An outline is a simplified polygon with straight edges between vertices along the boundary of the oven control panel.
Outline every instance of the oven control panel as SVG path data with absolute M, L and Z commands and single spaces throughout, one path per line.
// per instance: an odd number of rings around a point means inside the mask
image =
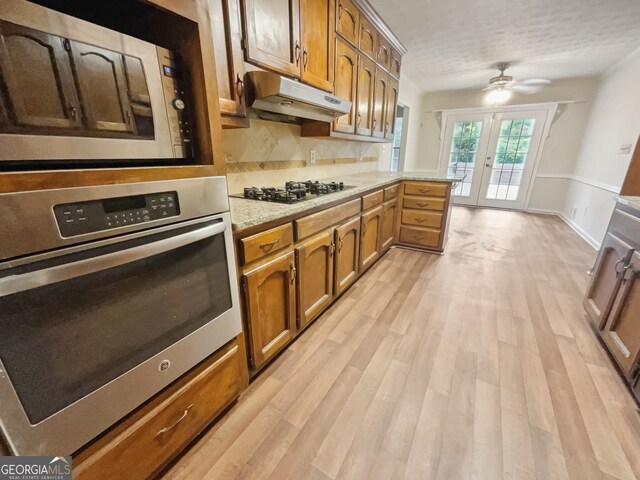
M 180 214 L 177 191 L 113 198 L 66 204 L 54 205 L 53 210 L 62 237 L 69 237 L 145 223 L 166 218 L 178 216 Z

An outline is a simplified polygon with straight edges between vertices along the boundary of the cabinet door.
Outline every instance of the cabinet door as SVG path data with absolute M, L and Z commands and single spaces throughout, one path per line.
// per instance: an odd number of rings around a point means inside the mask
M 360 24 L 360 29 L 358 43 L 359 50 L 370 58 L 375 61 L 377 57 L 377 46 L 378 32 L 370 21 L 365 17 L 361 15 Z
M 357 278 L 359 266 L 359 255 L 361 219 L 358 217 L 336 228 L 335 235 L 336 252 L 335 265 L 335 294 L 338 295 L 347 289 Z
M 592 274 L 592 279 L 584 301 L 584 307 L 594 322 L 600 329 L 604 328 L 604 324 L 610 310 L 617 291 L 622 281 L 622 272 L 633 252 L 632 247 L 611 233 L 606 234 Z
M 378 68 L 376 72 L 373 100 L 373 122 L 372 127 L 373 131 L 372 136 L 379 138 L 385 138 L 385 130 L 386 110 L 388 98 L 388 76 L 385 72 Z
M 79 42 L 71 41 L 71 46 L 81 99 L 87 122 L 88 128 L 102 131 L 134 133 L 134 125 L 131 108 L 129 101 L 124 71 L 123 56 L 115 52 Z
M 336 45 L 335 95 L 343 99 L 351 101 L 352 105 L 350 113 L 342 116 L 335 120 L 334 125 L 334 131 L 353 134 L 356 127 L 356 107 L 357 100 L 356 96 L 358 75 L 358 55 L 355 49 L 342 39 L 336 38 Z
M 253 369 L 261 366 L 285 346 L 293 336 L 296 330 L 295 319 L 296 300 L 295 291 L 295 281 L 296 271 L 294 263 L 294 252 L 282 256 L 267 264 L 247 274 L 243 277 L 245 293 L 247 320 L 250 336 L 252 363 Z
M 390 44 L 382 35 L 378 35 L 378 42 L 376 60 L 377 64 L 384 68 L 385 70 L 389 71 L 391 64 L 391 53 L 392 49 Z
M 333 93 L 334 80 L 335 24 L 335 0 L 300 0 L 300 18 L 302 45 L 302 69 L 301 78 L 303 82 Z
M 391 60 L 389 73 L 397 79 L 399 79 L 401 70 L 401 57 L 400 53 L 396 50 L 392 48 L 391 53 Z
M 244 101 L 244 61 L 241 46 L 242 36 L 239 0 L 211 0 L 210 4 L 213 45 L 216 63 L 216 73 L 218 84 L 219 101 L 221 114 L 241 117 L 246 117 L 246 105 Z
M 296 249 L 296 254 L 298 269 L 297 277 L 299 306 L 298 311 L 298 328 L 304 328 L 324 310 L 331 302 L 333 298 L 333 267 L 335 246 L 333 242 L 333 230 L 318 235 L 306 241 Z
M 244 8 L 244 33 L 246 45 L 245 57 L 248 62 L 289 76 L 300 77 L 301 48 L 300 39 L 299 0 L 244 0 L 242 4 Z
M 8 95 L 7 118 L 11 112 L 17 125 L 24 126 L 54 128 L 75 128 L 81 126 L 80 109 L 68 55 L 64 48 L 64 40 L 56 36 L 0 21 L 0 76 Z
M 640 352 L 640 252 L 635 252 L 629 264 L 623 268 L 622 281 L 619 291 L 615 298 L 611 312 L 607 321 L 603 337 L 611 352 L 618 362 L 620 366 L 629 379 L 634 375 Z
M 381 251 L 385 251 L 393 244 L 395 235 L 395 222 L 397 210 L 397 198 L 383 203 L 383 211 L 381 229 Z
M 375 62 L 360 54 L 358 66 L 356 124 L 356 132 L 358 135 L 371 136 L 373 128 L 374 104 L 373 106 L 375 81 Z
M 336 29 L 339 34 L 354 45 L 358 45 L 358 41 L 360 24 L 360 13 L 358 9 L 351 0 L 338 0 L 337 24 Z
M 373 264 L 379 256 L 380 252 L 380 233 L 383 207 L 380 206 L 362 215 L 360 251 L 360 271 L 364 270 Z
M 395 135 L 396 117 L 399 89 L 399 82 L 388 75 L 388 83 L 387 102 L 385 112 L 385 139 L 393 140 Z

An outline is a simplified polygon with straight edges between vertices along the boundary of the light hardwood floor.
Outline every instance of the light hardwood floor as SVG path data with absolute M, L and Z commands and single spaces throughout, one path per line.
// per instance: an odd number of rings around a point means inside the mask
M 164 476 L 171 479 L 269 479 L 273 480 L 380 479 L 640 479 L 640 415 L 583 314 L 581 301 L 596 253 L 558 218 L 500 211 L 455 208 L 448 247 L 444 257 L 393 248 L 250 386 L 232 410 L 200 439 Z

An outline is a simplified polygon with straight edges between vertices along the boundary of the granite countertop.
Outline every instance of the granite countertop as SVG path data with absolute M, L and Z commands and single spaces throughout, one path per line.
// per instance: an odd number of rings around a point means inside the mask
M 640 197 L 638 196 L 618 196 L 618 201 L 636 210 L 640 210 Z
M 231 217 L 234 231 L 242 230 L 292 215 L 301 213 L 323 205 L 329 204 L 341 199 L 350 197 L 403 180 L 433 181 L 454 183 L 463 180 L 464 176 L 447 176 L 424 172 L 391 172 L 375 171 L 335 178 L 321 180 L 326 182 L 341 181 L 347 186 L 353 187 L 342 191 L 308 200 L 295 204 L 283 204 L 266 202 L 230 197 Z

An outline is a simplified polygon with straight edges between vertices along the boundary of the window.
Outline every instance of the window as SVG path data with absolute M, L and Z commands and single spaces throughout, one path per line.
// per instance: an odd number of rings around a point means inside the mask
M 401 152 L 403 129 L 403 124 L 405 108 L 399 105 L 398 104 L 396 117 L 395 122 L 395 134 L 392 149 L 391 163 L 390 170 L 394 172 L 398 171 L 400 167 Z

